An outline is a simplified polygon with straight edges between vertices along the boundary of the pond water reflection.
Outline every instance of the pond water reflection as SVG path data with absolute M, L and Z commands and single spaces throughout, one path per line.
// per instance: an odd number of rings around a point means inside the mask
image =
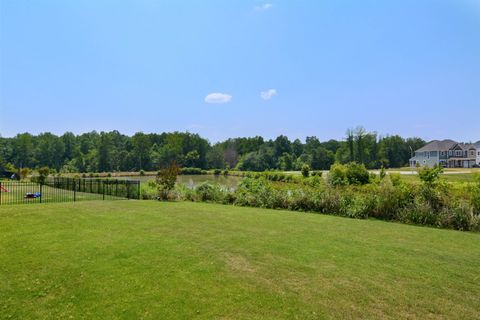
M 187 186 L 192 188 L 202 183 L 207 181 L 212 183 L 216 183 L 229 189 L 235 189 L 243 177 L 232 176 L 216 175 L 179 175 L 177 178 L 177 183 L 183 184 Z M 124 177 L 116 177 L 120 179 L 138 180 L 144 183 L 155 179 L 155 176 L 126 176 Z

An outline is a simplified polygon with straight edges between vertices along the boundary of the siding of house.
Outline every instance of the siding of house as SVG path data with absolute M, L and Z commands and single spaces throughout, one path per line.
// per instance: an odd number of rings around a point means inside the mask
M 411 166 L 416 166 L 416 163 L 419 163 L 420 166 L 427 166 L 432 167 L 438 164 L 439 164 L 439 152 L 437 151 L 426 151 L 422 152 L 415 152 L 415 156 L 412 158 L 410 162 Z M 412 164 L 412 160 L 416 162 Z
M 475 150 L 476 154 L 476 163 L 479 167 L 480 165 L 480 142 L 479 140 L 476 144 L 475 142 L 476 152 Z

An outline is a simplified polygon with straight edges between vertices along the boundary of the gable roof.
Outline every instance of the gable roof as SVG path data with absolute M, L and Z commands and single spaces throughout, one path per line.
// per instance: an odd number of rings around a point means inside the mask
M 475 143 L 474 142 L 474 146 L 478 149 L 480 149 L 480 140 Z
M 446 151 L 453 147 L 457 144 L 455 141 L 448 139 L 444 140 L 434 140 L 430 142 L 421 148 L 417 150 L 415 151 L 417 152 L 432 151 Z
M 458 145 L 464 150 L 476 149 L 475 145 L 474 145 L 470 143 L 469 144 L 463 143 L 459 143 Z

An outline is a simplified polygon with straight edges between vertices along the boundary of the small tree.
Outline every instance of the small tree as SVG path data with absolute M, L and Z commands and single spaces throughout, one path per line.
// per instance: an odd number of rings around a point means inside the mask
M 171 191 L 175 187 L 175 183 L 180 170 L 180 169 L 174 160 L 170 164 L 163 168 L 157 173 L 156 180 L 158 195 L 159 199 L 163 200 L 167 200 Z
M 347 170 L 346 166 L 339 163 L 334 163 L 336 164 L 331 165 L 330 170 L 328 174 L 328 179 L 331 184 L 335 186 L 342 185 L 346 185 L 348 184 L 347 175 Z
M 303 177 L 308 177 L 310 172 L 310 166 L 306 164 L 304 164 L 301 168 L 301 173 Z
M 380 170 L 380 174 L 379 175 L 381 180 L 383 180 L 386 176 L 386 171 L 383 165 L 382 166 Z
M 40 168 L 37 170 L 39 175 L 38 177 L 38 181 L 40 184 L 44 184 L 46 180 L 46 179 L 50 173 L 50 168 L 49 168 L 45 166 L 45 167 Z
M 20 178 L 21 179 L 23 179 L 27 178 L 28 174 L 30 173 L 30 169 L 26 167 L 22 168 L 21 167 L 18 171 Z
M 440 179 L 440 175 L 444 170 L 439 166 L 435 166 L 431 168 L 426 166 L 418 170 L 419 177 L 422 182 L 421 193 L 424 199 L 430 206 L 434 212 L 439 212 L 448 201 L 448 189 L 445 183 Z
M 440 175 L 443 171 L 443 170 L 444 169 L 439 166 L 435 166 L 431 168 L 430 168 L 426 166 L 418 170 L 419 177 L 422 182 L 426 185 L 430 187 L 435 186 L 435 184 L 439 181 Z

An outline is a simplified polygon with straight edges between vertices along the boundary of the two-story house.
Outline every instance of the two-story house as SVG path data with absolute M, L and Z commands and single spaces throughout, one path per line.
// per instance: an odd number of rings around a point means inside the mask
M 474 145 L 476 149 L 476 165 L 479 166 L 480 166 L 480 141 L 477 141 Z
M 477 164 L 478 150 L 480 150 L 475 145 L 471 144 L 458 143 L 452 140 L 433 140 L 423 147 L 415 151 L 415 155 L 409 161 L 411 167 L 420 166 L 427 166 L 432 167 L 435 165 L 439 165 L 443 167 L 454 168 L 470 168 Z

